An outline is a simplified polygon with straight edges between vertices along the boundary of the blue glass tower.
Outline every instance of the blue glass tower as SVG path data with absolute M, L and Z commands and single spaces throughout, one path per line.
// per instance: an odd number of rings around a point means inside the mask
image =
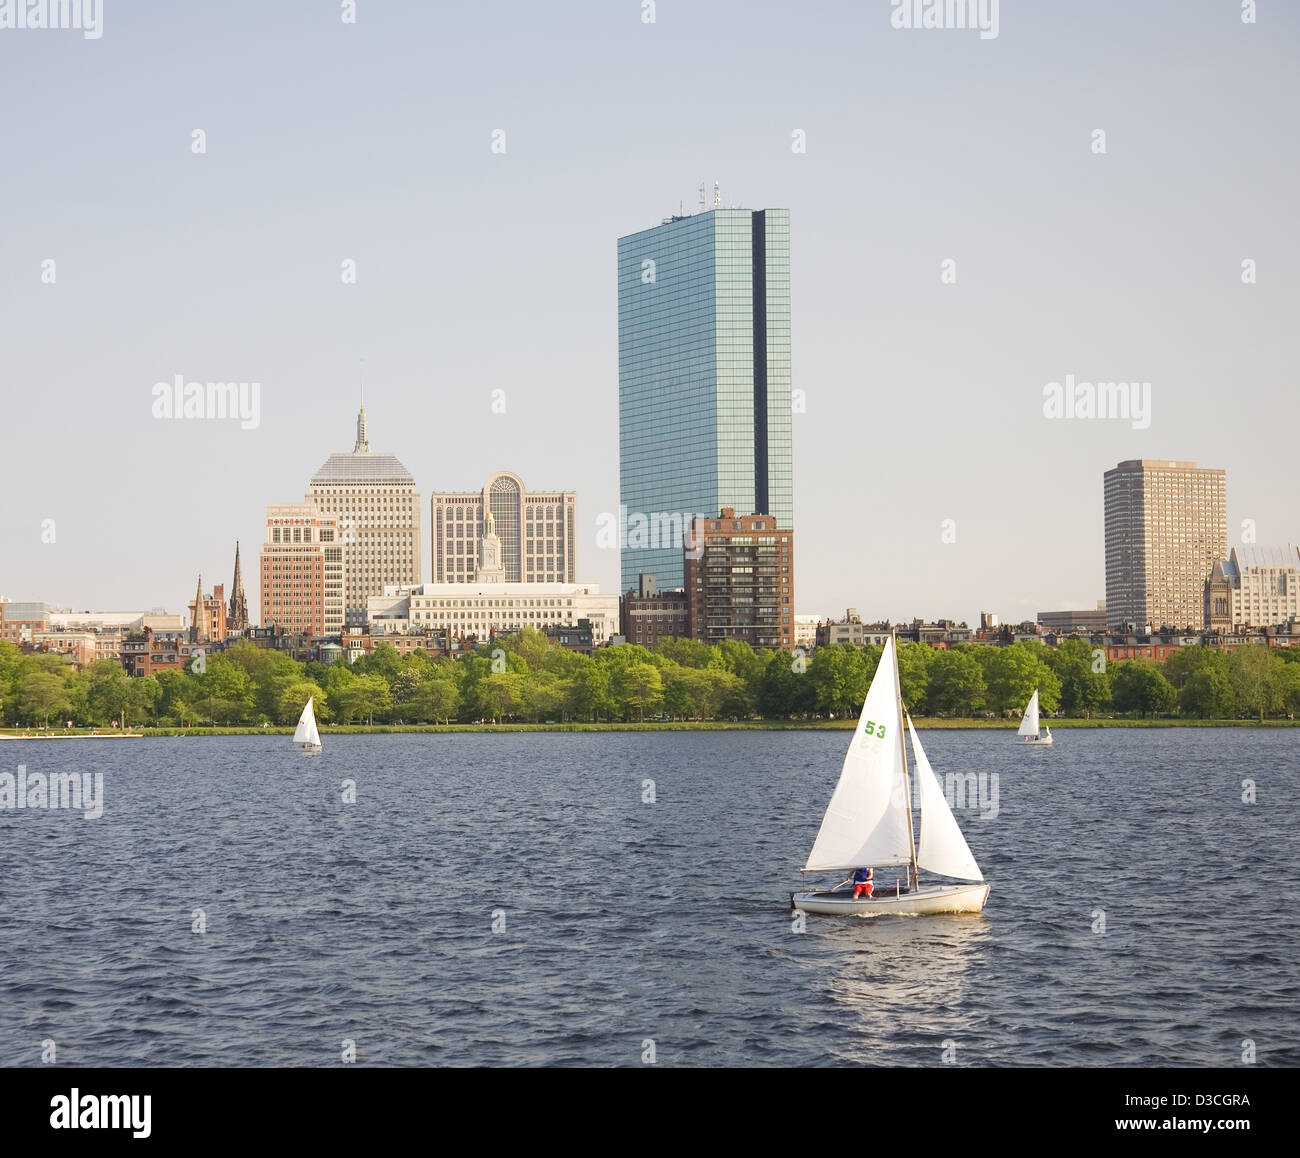
M 789 229 L 789 210 L 718 209 L 668 219 L 658 226 L 618 240 L 619 331 L 621 558 L 621 589 L 636 588 L 639 573 L 656 574 L 661 589 L 683 585 L 682 535 L 694 514 L 716 516 L 722 507 L 734 507 L 737 514 L 772 514 L 783 528 L 792 526 Z

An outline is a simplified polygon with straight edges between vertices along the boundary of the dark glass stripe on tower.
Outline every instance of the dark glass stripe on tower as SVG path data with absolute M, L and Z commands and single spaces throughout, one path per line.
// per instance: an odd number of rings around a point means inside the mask
M 752 289 L 753 357 L 754 501 L 756 514 L 770 514 L 768 484 L 768 385 L 767 362 L 766 222 L 764 211 L 755 211 L 752 216 Z

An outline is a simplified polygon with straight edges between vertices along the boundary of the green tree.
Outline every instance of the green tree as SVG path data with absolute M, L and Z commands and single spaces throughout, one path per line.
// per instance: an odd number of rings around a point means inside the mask
M 927 644 L 909 641 L 898 646 L 897 653 L 900 689 L 904 707 L 913 712 L 925 702 L 928 691 L 930 669 L 935 653 Z
M 416 706 L 417 715 L 421 718 L 447 723 L 452 715 L 457 713 L 461 699 L 460 692 L 452 678 L 435 678 L 424 680 L 418 688 L 413 702 Z
M 599 720 L 602 715 L 612 714 L 616 707 L 612 693 L 609 668 L 584 655 L 584 663 L 577 668 L 572 678 L 571 709 L 574 715 L 586 717 L 590 720 Z
M 1114 706 L 1120 712 L 1134 712 L 1141 716 L 1149 713 L 1154 714 L 1171 711 L 1176 701 L 1176 692 L 1155 663 L 1144 657 L 1138 657 L 1119 664 L 1113 678 L 1112 687 Z
M 1230 658 L 1230 676 L 1238 711 L 1256 714 L 1262 723 L 1266 714 L 1278 713 L 1283 706 L 1282 683 L 1280 677 L 1280 661 L 1275 659 L 1270 648 L 1252 645 L 1238 647 Z
M 644 719 L 645 710 L 654 708 L 662 698 L 663 686 L 659 671 L 653 664 L 646 662 L 637 662 L 621 667 L 614 673 L 612 691 L 615 701 L 622 706 L 625 715 L 636 709 L 640 719 Z
M 928 683 L 925 708 L 931 715 L 942 712 L 970 715 L 983 704 L 986 693 L 983 670 L 975 657 L 961 650 L 938 650 L 928 666 Z
M 274 718 L 280 724 L 296 723 L 309 699 L 314 698 L 313 711 L 319 722 L 329 718 L 329 707 L 323 690 L 313 681 L 301 679 L 287 685 L 282 689 Z
M 18 685 L 18 697 L 19 709 L 22 716 L 35 722 L 43 722 L 43 726 L 48 729 L 51 715 L 57 716 L 66 713 L 71 707 L 64 679 L 48 671 L 34 671 L 22 677 Z

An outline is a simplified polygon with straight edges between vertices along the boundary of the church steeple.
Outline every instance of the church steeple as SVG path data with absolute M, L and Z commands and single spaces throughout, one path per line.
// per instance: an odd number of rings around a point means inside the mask
M 229 603 L 227 621 L 227 629 L 233 631 L 242 631 L 249 627 L 247 604 L 243 586 L 238 542 L 237 541 L 231 599 Z
M 201 573 L 199 573 L 195 602 L 191 605 L 192 611 L 190 637 L 190 643 L 200 643 L 208 641 L 206 625 L 207 614 L 204 602 Z

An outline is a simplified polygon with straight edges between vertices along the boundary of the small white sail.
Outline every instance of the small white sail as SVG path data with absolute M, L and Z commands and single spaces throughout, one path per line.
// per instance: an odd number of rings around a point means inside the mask
M 912 858 L 911 837 L 909 829 L 910 809 L 903 777 L 903 739 L 900 728 L 892 639 L 887 640 L 835 789 L 804 871 L 840 870 L 872 865 L 910 864 Z
M 1018 732 L 1020 736 L 1037 738 L 1039 734 L 1039 709 L 1038 690 L 1035 689 L 1023 716 Z
M 314 696 L 309 698 L 298 721 L 293 740 L 296 746 L 320 747 L 321 743 L 313 708 Z
M 919 788 L 921 819 L 920 838 L 917 859 L 919 867 L 938 874 L 963 880 L 983 881 L 982 874 L 947 802 L 942 788 L 921 745 L 909 715 L 907 725 L 915 758 L 914 768 Z

